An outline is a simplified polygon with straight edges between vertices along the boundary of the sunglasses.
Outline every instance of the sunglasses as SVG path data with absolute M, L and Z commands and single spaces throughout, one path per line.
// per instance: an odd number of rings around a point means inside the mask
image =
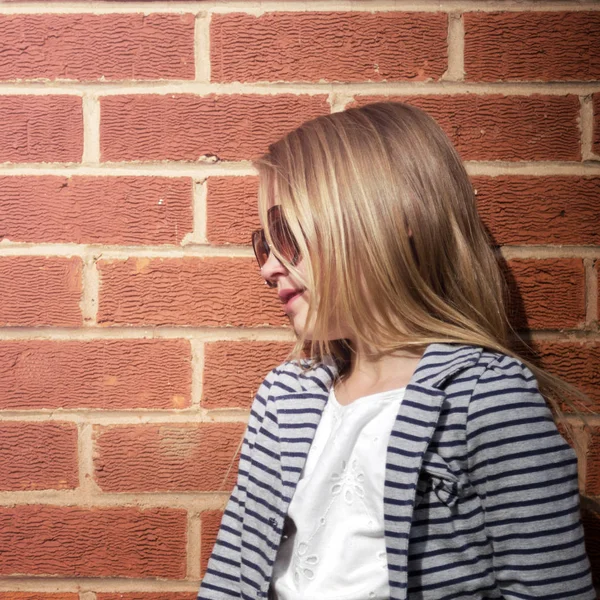
M 278 253 L 294 265 L 296 265 L 300 257 L 300 251 L 296 241 L 282 212 L 280 205 L 275 205 L 268 210 L 267 217 L 268 228 L 272 238 L 275 249 Z M 252 243 L 255 255 L 261 269 L 267 261 L 270 255 L 271 249 L 266 239 L 264 229 L 256 229 L 252 234 Z M 273 281 L 267 280 L 268 287 L 276 287 L 277 283 Z

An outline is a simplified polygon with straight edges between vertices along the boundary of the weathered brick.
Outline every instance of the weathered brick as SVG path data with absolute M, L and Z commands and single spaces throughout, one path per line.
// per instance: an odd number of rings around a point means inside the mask
M 289 12 L 277 11 L 256 16 L 243 13 L 213 13 L 210 28 L 211 56 L 211 82 L 296 81 L 318 82 L 327 81 L 359 82 L 364 81 L 415 81 L 438 80 L 447 68 L 447 13 L 379 11 L 373 12 L 327 11 Z
M 190 14 L 136 14 L 26 14 L 0 15 L 0 80 L 40 79 L 101 80 L 194 79 L 194 16 Z
M 600 93 L 595 93 L 592 98 L 593 116 L 592 147 L 593 151 L 600 156 Z
M 560 259 L 513 259 L 508 262 L 508 272 L 505 268 L 510 296 L 508 307 L 509 317 L 514 327 L 521 329 L 553 329 L 578 328 L 582 326 L 585 320 L 585 277 L 582 259 Z
M 78 593 L 59 592 L 57 593 L 47 592 L 49 593 L 41 592 L 31 592 L 5 591 L 0 593 L 0 600 L 79 600 L 80 597 Z
M 52 575 L 70 577 L 117 577 L 132 578 L 153 577 L 181 579 L 186 575 L 186 542 L 187 510 L 160 508 L 141 509 L 134 507 L 107 508 L 103 507 L 81 508 L 70 506 L 33 505 L 0 506 L 0 546 L 11 550 L 0 554 L 0 575 Z
M 260 275 L 257 262 L 254 258 L 204 257 L 186 257 L 182 258 L 132 258 L 125 260 L 102 260 L 97 262 L 101 277 L 98 323 L 108 325 L 124 324 L 137 325 L 252 326 L 272 325 L 281 326 L 290 323 L 274 290 L 266 287 Z
M 596 11 L 553 12 L 535 11 L 512 12 L 468 12 L 463 15 L 465 34 L 464 61 L 467 81 L 552 81 L 569 80 L 590 81 L 600 79 L 600 13 Z
M 82 266 L 79 258 L 28 256 L 2 256 L 0 260 L 0 325 L 7 326 L 81 326 L 82 320 L 79 304 L 82 290 L 81 275 Z
M 83 408 L 118 410 L 135 408 L 158 409 L 181 409 L 191 405 L 191 363 L 190 346 L 187 340 L 156 339 L 103 339 L 86 341 L 64 340 L 0 340 L 0 410 L 61 408 L 66 409 Z
M 72 95 L 50 95 L 10 95 L 0 96 L 0 162 L 18 163 L 39 162 L 78 162 L 82 159 L 83 143 L 82 98 Z
M 526 352 L 528 357 L 534 359 L 542 368 L 572 384 L 590 396 L 594 403 L 590 408 L 595 411 L 600 411 L 600 344 L 592 340 L 572 341 L 528 341 L 528 345 L 534 352 Z
M 600 496 L 600 427 L 594 425 L 588 433 L 588 439 L 586 455 L 586 467 L 585 469 L 586 477 L 584 493 L 590 496 Z
M 229 408 L 238 407 L 249 409 L 261 383 L 269 371 L 283 362 L 293 345 L 289 343 L 245 341 L 239 342 L 222 341 L 205 344 L 202 401 L 203 408 Z
M 258 180 L 257 176 L 249 176 L 223 177 L 216 176 L 207 178 L 207 239 L 213 245 L 234 244 L 251 246 L 251 232 L 260 227 L 260 223 L 257 206 Z
M 496 177 L 478 176 L 471 179 L 476 192 L 478 211 L 497 245 L 511 244 L 553 244 L 600 245 L 600 225 L 598 199 L 600 195 L 600 177 L 566 176 L 512 176 L 505 175 Z
M 507 96 L 500 94 L 476 94 L 468 93 L 451 95 L 441 94 L 422 96 L 357 96 L 349 106 L 358 106 L 377 101 L 398 101 L 417 106 L 434 118 L 452 141 L 463 160 L 504 160 L 508 161 L 581 160 L 579 124 L 580 100 L 575 94 L 546 96 L 539 94 L 523 96 Z
M 84 244 L 179 244 L 186 233 L 193 230 L 192 197 L 192 182 L 190 178 L 146 177 L 116 177 L 0 176 L 0 196 L 3 200 L 0 215 L 0 237 L 18 242 L 68 242 Z
M 251 95 L 243 94 L 195 96 L 190 94 L 148 95 L 109 95 L 101 99 L 101 155 L 103 161 L 155 161 L 162 160 L 197 161 L 206 155 L 215 155 L 221 160 L 247 160 L 266 151 L 269 144 L 298 126 L 305 120 L 330 112 L 326 95 L 303 95 L 287 94 Z
M 224 512 L 216 510 L 209 510 L 201 512 L 201 538 L 200 542 L 201 548 L 201 563 L 200 567 L 201 571 L 201 577 L 204 577 L 208 561 L 212 552 L 213 547 L 215 543 L 222 518 Z
M 77 424 L 66 422 L 31 422 L 5 421 L 0 423 L 0 489 L 4 491 L 54 489 L 54 490 L 75 488 L 78 484 L 77 446 Z
M 96 427 L 94 431 L 95 447 L 95 476 L 98 484 L 105 492 L 164 491 L 231 491 L 235 482 L 240 445 L 246 425 L 240 422 L 189 424 L 173 423 Z
M 116 593 L 106 593 L 96 592 L 96 600 L 196 600 L 197 596 L 197 592 L 179 592 L 166 591 L 162 592 L 138 592 Z

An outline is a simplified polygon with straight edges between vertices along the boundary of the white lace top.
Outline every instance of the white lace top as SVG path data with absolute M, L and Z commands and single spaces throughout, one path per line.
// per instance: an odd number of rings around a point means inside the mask
M 384 536 L 383 498 L 387 444 L 405 389 L 401 388 L 362 397 L 347 405 L 339 405 L 332 387 L 294 495 L 289 506 L 284 534 L 274 566 L 271 594 L 280 600 L 388 600 L 390 594 Z

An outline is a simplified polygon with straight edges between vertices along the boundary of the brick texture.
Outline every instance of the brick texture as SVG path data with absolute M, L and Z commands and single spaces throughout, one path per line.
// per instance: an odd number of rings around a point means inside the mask
M 585 320 L 584 268 L 582 259 L 513 259 L 508 262 L 508 267 L 505 271 L 508 287 L 510 291 L 509 317 L 515 328 L 522 329 L 549 329 L 580 328 Z
M 465 34 L 464 60 L 467 81 L 550 81 L 571 80 L 588 81 L 600 79 L 600 55 L 597 50 L 600 45 L 600 12 L 594 11 L 562 12 L 525 11 L 521 12 L 468 12 L 463 15 Z
M 527 357 L 534 359 L 543 368 L 574 385 L 591 397 L 593 404 L 587 408 L 600 413 L 600 343 L 593 340 L 583 341 L 535 341 L 527 343 L 534 352 L 526 352 Z M 582 405 L 581 409 L 586 410 Z
M 500 176 L 494 177 L 478 176 L 471 179 L 476 192 L 478 212 L 491 235 L 494 243 L 498 245 L 534 245 L 563 244 L 595 246 L 600 244 L 600 223 L 598 219 L 598 199 L 600 195 L 600 177 L 556 176 Z
M 83 122 L 81 98 L 73 95 L 0 95 L 0 162 L 20 163 L 43 162 L 76 162 L 81 160 L 83 148 Z
M 324 95 L 244 95 L 240 94 L 197 96 L 186 94 L 164 95 L 119 95 L 103 97 L 101 101 L 101 152 L 103 161 L 198 161 L 204 156 L 215 156 L 221 160 L 248 160 L 267 150 L 268 144 L 298 126 L 305 120 L 330 112 Z
M 600 155 L 600 92 L 592 95 L 593 117 L 592 147 L 594 152 L 598 155 Z
M 0 592 L 0 600 L 79 600 L 79 594 L 75 593 L 59 592 L 61 593 L 54 593 L 34 592 L 36 593 L 11 591 L 12 592 Z
M 181 409 L 191 406 L 191 359 L 189 342 L 185 340 L 151 339 L 81 340 L 0 340 L 0 409 L 74 409 L 81 408 L 119 410 L 135 408 L 156 409 Z
M 256 16 L 240 13 L 214 14 L 211 20 L 211 80 L 215 82 L 294 81 L 318 82 L 327 81 L 359 82 L 364 81 L 417 81 L 438 80 L 447 68 L 447 15 L 443 13 L 430 13 L 381 11 L 375 12 L 271 12 Z
M 77 447 L 77 428 L 74 423 L 64 422 L 29 422 L 8 421 L 0 423 L 0 490 L 4 491 L 58 489 L 70 489 L 78 486 Z
M 196 600 L 197 594 L 196 592 L 176 592 L 168 591 L 166 592 L 140 592 L 118 593 L 96 593 L 96 600 Z
M 13 15 L 0 15 L 0 80 L 40 79 L 61 80 L 100 80 L 192 79 L 194 75 L 194 16 L 187 14 L 17 14 Z
M 580 139 L 578 124 L 580 105 L 578 97 L 573 94 L 550 96 L 535 94 L 519 96 L 507 96 L 499 94 L 479 94 L 468 93 L 452 95 L 438 94 L 427 96 L 357 96 L 349 106 L 358 106 L 384 100 L 406 102 L 424 110 L 434 118 L 446 133 L 464 160 L 478 160 L 482 161 L 503 160 L 508 161 L 581 160 Z
M 207 238 L 211 245 L 223 245 L 228 244 L 251 245 L 251 232 L 261 227 L 257 207 L 258 180 L 257 176 L 225 177 L 216 176 L 207 178 Z
M 244 430 L 243 423 L 206 423 L 196 424 L 166 423 L 162 424 L 95 427 L 95 477 L 102 490 L 109 492 L 202 491 L 231 491 L 235 482 L 236 468 L 228 470 L 238 453 Z
M 227 408 L 238 407 L 250 409 L 254 397 L 266 373 L 283 362 L 292 348 L 292 344 L 276 342 L 272 343 L 249 341 L 247 342 L 215 342 L 206 344 L 204 354 L 204 366 L 202 406 L 206 408 Z
M 0 215 L 0 238 L 21 242 L 68 242 L 84 244 L 180 244 L 183 237 L 193 229 L 192 202 L 192 180 L 187 178 L 149 177 L 104 177 L 14 176 L 0 178 L 0 196 L 2 200 L 2 211 Z
M 142 510 L 136 507 L 100 508 L 81 508 L 69 506 L 32 505 L 0 507 L 0 545 L 12 551 L 0 553 L 0 575 L 50 575 L 68 577 L 117 577 L 134 578 L 155 577 L 179 579 L 185 576 L 186 528 L 186 511 L 178 509 L 156 508 Z
M 78 326 L 83 324 L 79 304 L 82 290 L 81 277 L 82 264 L 79 258 L 24 256 L 0 256 L 0 326 Z
M 277 342 L 213 342 L 204 346 L 204 375 L 202 393 L 202 407 L 207 408 L 229 408 L 238 407 L 250 409 L 255 395 L 266 373 L 283 362 L 292 348 L 292 344 Z
M 102 260 L 97 263 L 101 278 L 100 299 L 98 322 L 103 325 L 145 325 L 244 326 L 248 327 L 264 325 L 283 326 L 288 322 L 288 318 L 283 312 L 275 291 L 264 286 L 255 258 L 210 257 L 206 258 L 185 257 L 181 259 L 173 258 L 164 259 L 134 258 L 123 260 Z
M 213 546 L 216 540 L 223 513 L 222 511 L 212 510 L 201 512 L 201 576 L 204 576 Z

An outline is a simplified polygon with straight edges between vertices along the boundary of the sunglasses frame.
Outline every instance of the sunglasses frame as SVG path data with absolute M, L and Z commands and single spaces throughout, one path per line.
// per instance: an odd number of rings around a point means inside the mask
M 278 253 L 286 257 L 294 266 L 298 262 L 300 255 L 298 246 L 281 211 L 281 205 L 275 205 L 268 209 L 267 218 L 268 224 L 274 244 Z M 271 252 L 271 248 L 266 238 L 264 228 L 260 228 L 252 232 L 251 241 L 258 264 L 261 269 L 269 258 Z M 287 236 L 285 242 L 291 244 L 294 251 L 293 257 L 287 256 L 287 253 L 277 246 L 278 236 Z M 266 282 L 268 286 L 273 288 L 277 286 L 276 282 L 267 279 Z M 263 251 L 261 251 L 260 245 L 262 245 Z M 261 261 L 262 256 L 266 257 Z

